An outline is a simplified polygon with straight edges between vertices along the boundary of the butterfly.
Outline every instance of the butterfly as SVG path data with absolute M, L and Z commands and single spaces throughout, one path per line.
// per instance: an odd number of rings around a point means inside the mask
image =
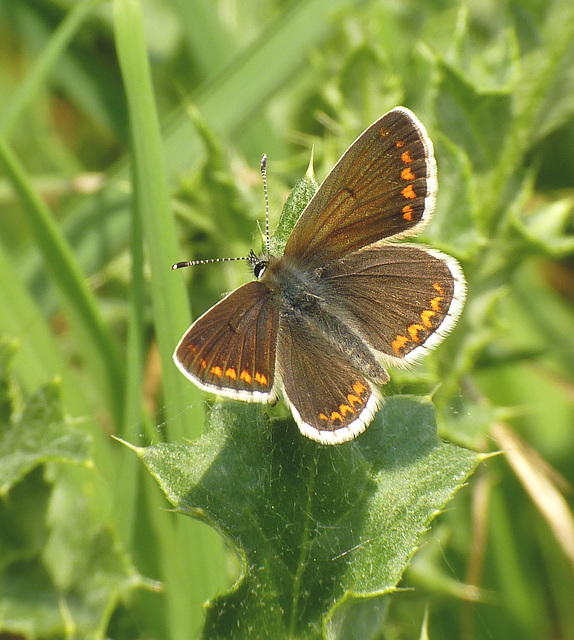
M 241 401 L 270 403 L 282 394 L 303 435 L 324 444 L 338 444 L 352 439 L 367 428 L 383 402 L 380 387 L 390 380 L 386 367 L 414 362 L 438 345 L 455 324 L 463 308 L 467 284 L 456 259 L 425 246 L 393 241 L 419 231 L 434 212 L 438 186 L 437 169 L 431 139 L 415 115 L 405 107 L 397 107 L 381 117 L 358 137 L 327 176 L 298 219 L 286 243 L 283 255 L 275 256 L 267 252 L 257 257 L 252 251 L 248 259 L 256 278 L 227 295 L 192 324 L 175 349 L 174 362 L 184 374 L 201 389 Z M 195 263 L 176 263 L 175 268 Z

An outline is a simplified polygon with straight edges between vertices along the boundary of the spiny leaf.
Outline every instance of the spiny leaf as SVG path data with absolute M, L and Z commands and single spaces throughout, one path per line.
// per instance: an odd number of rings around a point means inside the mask
M 239 552 L 243 563 L 243 576 L 230 591 L 213 599 L 208 605 L 204 638 L 248 638 L 254 629 L 268 637 L 321 637 L 326 614 L 347 594 L 367 596 L 388 592 L 395 587 L 416 549 L 419 536 L 474 469 L 481 458 L 475 453 L 438 440 L 433 407 L 428 400 L 404 396 L 391 398 L 365 434 L 353 441 L 339 446 L 321 446 L 301 436 L 291 419 L 266 420 L 262 407 L 228 402 L 218 403 L 212 410 L 204 436 L 190 445 L 163 444 L 136 450 L 177 510 L 205 521 L 223 533 Z
M 63 415 L 60 403 L 60 383 L 56 381 L 39 390 L 27 403 L 21 415 L 10 424 L 1 425 L 0 436 L 0 495 L 6 495 L 12 487 L 36 466 L 52 461 L 67 461 L 79 464 L 88 462 L 90 442 L 85 435 L 71 429 L 69 422 Z

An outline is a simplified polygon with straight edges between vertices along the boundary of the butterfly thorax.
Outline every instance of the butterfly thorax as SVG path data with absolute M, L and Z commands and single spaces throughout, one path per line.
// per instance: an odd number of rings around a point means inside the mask
M 270 255 L 261 280 L 280 301 L 282 309 L 286 310 L 293 309 L 302 312 L 320 312 L 321 285 L 317 272 L 306 270 L 297 260 L 290 256 L 283 256 L 279 258 Z

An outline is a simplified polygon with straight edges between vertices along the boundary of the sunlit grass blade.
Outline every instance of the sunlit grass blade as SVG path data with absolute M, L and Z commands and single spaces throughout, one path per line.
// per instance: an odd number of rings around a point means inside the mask
M 177 441 L 198 434 L 203 424 L 202 404 L 198 402 L 199 394 L 177 370 L 171 357 L 174 346 L 189 322 L 189 311 L 184 283 L 169 267 L 178 250 L 164 163 L 160 129 L 150 76 L 139 3 L 132 0 L 117 0 L 114 4 L 115 32 L 120 65 L 125 84 L 132 136 L 134 192 L 133 215 L 140 218 L 151 271 L 151 291 L 154 323 L 162 365 L 165 404 L 166 430 L 170 438 Z M 166 595 L 171 638 L 188 638 L 190 630 L 198 628 L 202 618 L 201 608 L 192 605 L 205 599 L 217 575 L 224 575 L 221 540 L 201 526 L 189 527 L 189 523 L 177 520 L 172 531 L 168 520 L 163 519 L 164 554 L 161 563 L 167 588 Z M 190 409 L 189 404 L 195 397 L 197 410 Z M 209 557 L 209 567 L 202 562 Z

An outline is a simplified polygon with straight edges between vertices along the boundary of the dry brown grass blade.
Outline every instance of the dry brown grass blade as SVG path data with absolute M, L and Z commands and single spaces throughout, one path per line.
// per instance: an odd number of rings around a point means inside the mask
M 566 555 L 574 571 L 574 516 L 557 485 L 556 479 L 559 475 L 553 468 L 550 472 L 548 463 L 542 459 L 539 454 L 506 425 L 502 423 L 495 423 L 491 430 L 491 434 L 504 452 L 509 463 L 525 489 L 552 530 L 556 539 Z M 564 479 L 559 484 L 567 484 Z

